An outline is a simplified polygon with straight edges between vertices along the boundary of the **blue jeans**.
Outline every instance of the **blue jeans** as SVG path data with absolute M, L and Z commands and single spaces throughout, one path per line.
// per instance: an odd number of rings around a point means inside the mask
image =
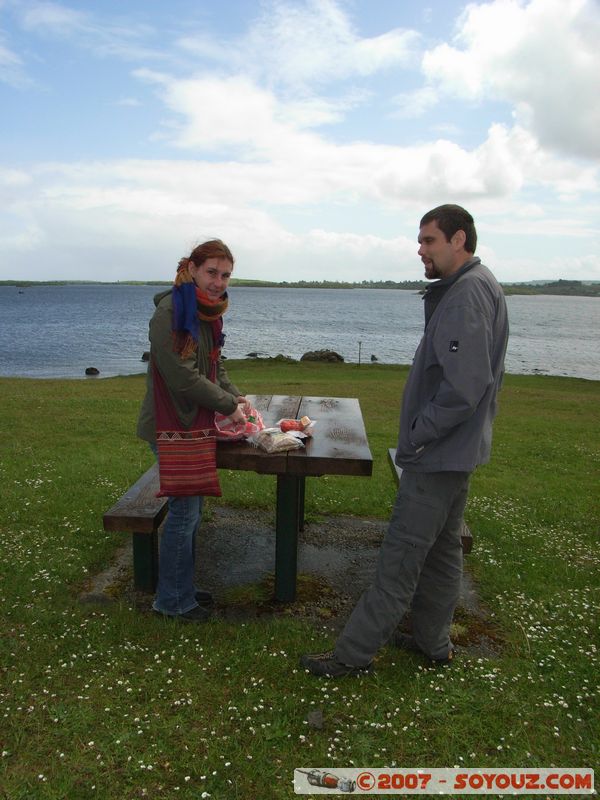
M 159 612 L 171 615 L 176 615 L 186 613 L 198 605 L 195 596 L 197 590 L 194 582 L 195 568 L 196 534 L 201 522 L 204 498 L 199 496 L 168 497 L 168 513 L 161 535 L 159 553 L 159 574 L 156 594 L 152 608 Z M 156 448 L 151 442 L 150 446 L 156 456 Z

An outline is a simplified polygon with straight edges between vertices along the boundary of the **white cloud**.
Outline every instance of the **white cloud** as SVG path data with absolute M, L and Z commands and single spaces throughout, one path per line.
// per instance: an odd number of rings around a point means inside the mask
M 165 56 L 157 49 L 149 48 L 143 43 L 154 31 L 146 25 L 125 21 L 118 23 L 105 24 L 97 19 L 96 15 L 90 11 L 80 11 L 54 2 L 38 2 L 24 9 L 21 15 L 21 24 L 26 31 L 49 37 L 54 37 L 69 41 L 79 48 L 83 48 L 99 57 L 115 57 L 126 60 L 161 59 Z
M 279 0 L 271 0 L 262 5 L 261 12 L 246 34 L 225 46 L 218 46 L 204 34 L 183 36 L 178 45 L 189 52 L 247 72 L 256 79 L 263 81 L 268 85 L 281 85 L 297 89 L 324 85 L 346 77 L 370 75 L 387 68 L 408 63 L 413 56 L 420 37 L 415 31 L 396 28 L 374 37 L 361 38 L 339 3 L 334 0 L 307 0 L 293 4 Z
M 600 94 L 600 4 L 595 0 L 532 0 L 528 3 L 511 0 L 495 0 L 482 4 L 469 4 L 459 22 L 454 45 L 442 44 L 423 55 L 424 74 L 444 93 L 476 101 L 499 99 L 512 104 L 516 112 L 517 123 L 534 134 L 541 145 L 574 155 L 597 159 L 600 155 L 600 104 L 596 101 Z
M 592 254 L 583 257 L 571 256 L 563 256 L 541 260 L 531 257 L 507 258 L 488 262 L 495 265 L 494 273 L 504 282 L 519 282 L 535 280 L 552 280 L 565 279 L 572 275 L 581 280 L 600 281 L 600 256 Z
M 440 197 L 504 197 L 519 191 L 527 181 L 552 187 L 562 195 L 569 196 L 598 189 L 598 176 L 595 167 L 555 157 L 540 148 L 532 134 L 518 126 L 509 129 L 501 125 L 492 125 L 484 142 L 469 151 L 447 139 L 406 147 L 357 142 L 338 144 L 300 126 L 315 122 L 318 115 L 330 117 L 335 113 L 326 105 L 290 104 L 280 101 L 274 92 L 258 86 L 245 76 L 182 79 L 140 71 L 139 76 L 154 82 L 165 103 L 178 116 L 164 132 L 180 147 L 200 155 L 209 151 L 234 155 L 242 161 L 236 167 L 236 196 L 246 196 L 249 202 L 281 204 L 331 201 L 350 202 L 357 197 L 375 199 L 389 204 L 403 206 L 406 200 L 428 202 Z M 226 161 L 221 166 L 221 173 L 230 171 Z
M 398 237 L 387 239 L 371 234 L 359 234 L 326 230 L 316 228 L 309 231 L 301 241 L 301 246 L 317 254 L 321 258 L 342 252 L 344 259 L 350 259 L 352 273 L 356 274 L 359 266 L 365 276 L 365 264 L 371 264 L 367 271 L 371 272 L 378 269 L 377 265 L 383 261 L 395 264 L 395 270 L 404 259 L 415 260 L 418 245 L 415 240 L 404 237 Z
M 154 82 L 160 86 L 162 98 L 169 109 L 182 116 L 184 120 L 175 139 L 178 145 L 203 151 L 243 145 L 259 152 L 268 149 L 280 132 L 281 125 L 275 121 L 276 100 L 270 92 L 258 87 L 243 76 L 220 78 L 212 76 L 179 80 L 147 71 L 137 71 L 138 76 Z
M 311 97 L 304 99 L 291 100 L 281 107 L 281 116 L 291 125 L 299 129 L 317 127 L 342 121 L 348 111 L 361 104 L 366 98 L 367 92 L 354 91 L 347 94 L 331 99 L 321 97 Z
M 177 258 L 205 237 L 222 236 L 238 255 L 237 276 L 290 280 L 299 275 L 306 278 L 413 278 L 421 275 L 414 241 L 397 234 L 415 227 L 423 211 L 442 202 L 460 202 L 474 211 L 483 244 L 481 253 L 504 280 L 519 280 L 525 264 L 531 277 L 568 276 L 566 268 L 598 273 L 598 252 L 597 215 L 589 201 L 599 189 L 599 168 L 581 156 L 594 150 L 589 135 L 597 110 L 597 87 L 579 116 L 567 102 L 595 89 L 597 54 L 590 42 L 596 16 L 584 0 L 565 0 L 560 5 L 563 42 L 548 10 L 558 15 L 557 0 L 500 0 L 467 7 L 455 42 L 430 51 L 422 64 L 431 84 L 413 93 L 400 91 L 403 83 L 361 81 L 389 69 L 405 68 L 419 41 L 417 34 L 398 29 L 370 38 L 361 37 L 339 3 L 328 0 L 305 0 L 294 5 L 272 0 L 246 33 L 234 41 L 193 35 L 179 42 L 179 49 L 158 55 L 173 68 L 157 70 L 143 44 L 149 32 L 139 26 L 99 25 L 97 16 L 48 2 L 26 7 L 25 26 L 38 34 L 64 38 L 96 54 L 143 59 L 133 75 L 154 86 L 163 118 L 158 155 L 145 161 L 122 158 L 76 163 L 41 162 L 27 169 L 0 171 L 0 240 L 10 276 L 31 268 L 36 248 L 53 254 L 53 265 L 36 258 L 37 277 L 81 277 L 82 263 L 100 279 L 170 279 Z M 372 108 L 389 107 L 392 94 L 399 118 L 431 111 L 442 95 L 452 95 L 456 114 L 446 121 L 431 115 L 431 128 L 446 131 L 440 138 L 401 146 L 381 135 L 375 138 L 364 120 L 360 139 L 341 124 L 373 100 Z M 543 253 L 513 259 L 511 239 L 536 243 L 550 238 L 579 247 L 571 258 L 552 261 Z M 457 130 L 467 131 L 475 102 L 488 129 L 474 145 L 461 145 Z M 515 108 L 513 125 L 495 123 L 483 103 L 490 96 Z M 135 91 L 118 86 L 114 104 L 135 105 Z M 552 58 L 564 74 L 554 80 Z M 174 145 L 178 158 L 164 157 Z
M 4 191 L 5 189 L 12 190 L 16 187 L 21 187 L 31 183 L 31 176 L 26 171 L 13 169 L 0 168 L 0 191 Z
M 56 241 L 55 231 L 70 231 L 60 246 L 62 268 L 78 262 L 82 248 L 91 253 L 97 248 L 104 266 L 114 264 L 116 277 L 165 278 L 163 261 L 201 239 L 218 235 L 236 244 L 252 267 L 245 277 L 274 277 L 283 262 L 288 279 L 301 264 L 305 277 L 319 278 L 326 263 L 332 274 L 359 279 L 371 255 L 377 271 L 372 277 L 415 276 L 415 248 L 414 241 L 386 236 L 377 231 L 383 208 L 394 209 L 399 225 L 408 218 L 414 226 L 425 208 L 450 200 L 476 207 L 489 235 L 566 236 L 594 241 L 589 225 L 569 204 L 569 213 L 555 218 L 531 202 L 521 208 L 515 198 L 526 179 L 532 186 L 538 172 L 546 182 L 553 176 L 557 187 L 574 187 L 584 179 L 584 168 L 569 167 L 547 155 L 542 158 L 530 133 L 493 126 L 483 145 L 469 152 L 448 141 L 407 148 L 360 143 L 337 146 L 313 134 L 301 133 L 271 120 L 270 113 L 276 105 L 261 99 L 267 110 L 258 131 L 264 142 L 279 134 L 285 141 L 273 146 L 271 159 L 248 161 L 112 161 L 91 163 L 38 165 L 32 172 L 8 171 L 0 175 L 5 212 L 0 217 L 0 239 L 24 242 L 28 232 L 34 231 L 36 240 Z M 348 209 L 347 231 L 315 225 L 320 210 L 337 206 Z M 375 210 L 371 234 L 353 233 L 351 220 L 359 208 L 368 206 Z M 277 218 L 286 206 L 305 216 L 305 225 L 289 228 Z M 141 241 L 144 252 L 152 251 L 153 261 L 142 265 L 129 261 L 139 249 Z M 107 258 L 106 248 L 112 248 L 121 255 Z M 290 158 L 294 141 L 300 147 L 295 158 Z M 310 254 L 309 274 L 301 253 Z M 215 125 L 218 118 L 210 117 L 201 124 Z
M 132 97 L 124 97 L 116 100 L 116 105 L 123 107 L 140 107 L 142 104 L 140 100 L 136 98 Z
M 28 85 L 30 82 L 25 73 L 24 69 L 24 65 L 21 57 L 8 47 L 2 43 L 2 35 L 0 31 L 0 81 L 14 87 L 20 87 Z
M 396 95 L 391 99 L 391 103 L 394 107 L 391 115 L 398 118 L 417 118 L 422 116 L 439 102 L 438 92 L 432 86 L 425 86 L 410 92 L 400 93 Z
M 554 210 L 542 210 L 531 204 L 522 206 L 517 203 L 504 203 L 495 209 L 487 205 L 485 209 L 485 222 L 480 226 L 480 233 L 484 233 L 483 238 L 499 238 L 503 236 L 511 236 L 516 240 L 527 239 L 531 242 L 540 242 L 550 239 L 568 241 L 569 239 L 589 242 L 592 250 L 599 231 L 580 213 L 581 207 L 568 208 L 561 213 L 560 207 Z
M 422 270 L 418 261 L 416 241 L 404 237 L 386 238 L 371 234 L 356 234 L 315 228 L 302 235 L 271 237 L 264 240 L 262 249 L 240 247 L 242 270 L 250 275 L 255 275 L 259 263 L 262 276 L 270 280 L 336 280 L 345 281 L 414 279 L 420 277 Z
M 87 14 L 59 4 L 50 2 L 40 2 L 25 8 L 22 17 L 23 26 L 27 30 L 32 31 L 45 32 L 64 37 L 83 32 L 89 27 Z

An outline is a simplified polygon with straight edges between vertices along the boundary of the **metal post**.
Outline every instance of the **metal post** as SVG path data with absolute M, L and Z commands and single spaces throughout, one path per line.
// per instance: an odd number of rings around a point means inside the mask
M 158 540 L 157 531 L 149 533 L 132 532 L 134 583 L 135 588 L 148 593 L 154 593 L 156 587 L 158 576 Z
M 359 339 L 358 344 L 359 348 L 358 349 L 358 364 L 360 367 L 361 363 L 361 349 L 362 343 Z
M 276 541 L 275 576 L 275 599 L 281 602 L 294 602 L 296 595 L 297 559 L 299 516 L 299 479 L 293 476 L 285 475 L 277 475 Z
M 305 500 L 305 477 L 298 478 L 298 523 L 299 531 L 303 531 L 305 518 L 304 514 Z

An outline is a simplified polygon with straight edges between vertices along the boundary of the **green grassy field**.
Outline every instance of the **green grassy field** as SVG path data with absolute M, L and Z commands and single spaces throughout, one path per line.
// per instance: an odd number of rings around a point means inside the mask
M 294 767 L 403 767 L 593 767 L 599 762 L 598 701 L 600 383 L 566 378 L 507 376 L 501 395 L 492 462 L 474 475 L 467 519 L 477 539 L 468 564 L 504 645 L 496 658 L 462 656 L 449 669 L 431 670 L 415 655 L 383 649 L 374 676 L 322 682 L 297 669 L 298 655 L 331 644 L 329 634 L 301 616 L 273 615 L 237 622 L 217 618 L 205 626 L 177 625 L 137 611 L 125 601 L 98 606 L 80 604 L 77 598 L 90 577 L 107 565 L 123 537 L 102 531 L 102 514 L 151 463 L 151 453 L 133 434 L 144 382 L 142 376 L 100 380 L 44 381 L 0 378 L 2 435 L 1 441 L 0 591 L 3 619 L 0 642 L 0 797 L 21 800 L 33 798 L 292 798 Z M 325 365 L 241 361 L 228 364 L 232 377 L 245 392 L 359 397 L 375 462 L 373 479 L 330 478 L 313 481 L 307 499 L 308 519 L 341 513 L 387 518 L 396 492 L 385 456 L 396 437 L 399 403 L 407 368 L 379 365 Z M 223 498 L 209 502 L 272 509 L 275 483 L 270 477 L 228 472 L 222 475 Z M 307 725 L 307 712 L 323 711 L 322 729 Z

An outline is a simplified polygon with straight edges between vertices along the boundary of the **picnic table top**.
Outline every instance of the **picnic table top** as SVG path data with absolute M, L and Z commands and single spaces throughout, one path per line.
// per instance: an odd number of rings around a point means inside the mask
M 307 415 L 315 424 L 313 436 L 304 440 L 305 448 L 281 453 L 269 454 L 246 442 L 219 441 L 217 449 L 217 467 L 253 471 L 260 473 L 298 476 L 317 476 L 326 474 L 368 476 L 372 475 L 372 457 L 369 447 L 359 402 L 354 398 L 312 397 L 277 395 L 247 395 L 249 401 L 261 414 L 266 427 L 271 427 L 281 418 L 299 419 Z

